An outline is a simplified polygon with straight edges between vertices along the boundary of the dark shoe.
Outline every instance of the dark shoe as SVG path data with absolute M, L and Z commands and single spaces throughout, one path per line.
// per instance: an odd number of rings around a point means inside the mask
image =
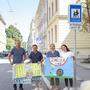
M 19 90 L 24 90 L 23 87 L 19 87 Z
M 17 85 L 15 83 L 13 86 L 14 90 L 17 90 Z
M 17 90 L 17 88 L 14 88 L 14 90 Z
M 19 90 L 23 90 L 23 84 L 20 84 L 19 89 Z

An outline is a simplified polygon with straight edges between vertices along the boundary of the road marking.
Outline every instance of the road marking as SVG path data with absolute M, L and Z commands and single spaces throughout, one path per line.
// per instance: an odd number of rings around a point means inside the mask
M 11 70 L 6 71 L 9 73 L 10 73 L 14 72 Z

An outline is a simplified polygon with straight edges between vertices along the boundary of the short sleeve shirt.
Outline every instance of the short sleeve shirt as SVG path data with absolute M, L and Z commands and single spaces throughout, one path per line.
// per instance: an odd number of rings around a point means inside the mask
M 29 56 L 29 58 L 30 58 L 32 63 L 37 63 L 43 59 L 43 56 L 41 52 L 37 51 L 37 53 L 35 53 L 32 51 Z
M 60 56 L 59 52 L 55 50 L 54 52 L 50 51 L 49 50 L 46 54 L 46 57 L 60 57 Z
M 18 50 L 15 46 L 11 51 L 12 52 L 10 52 L 12 56 L 13 54 L 13 64 L 20 63 L 22 63 L 23 59 L 23 55 L 25 55 L 25 50 L 22 48 L 20 47 Z
M 62 55 L 60 56 L 66 59 L 69 57 L 71 57 L 75 56 L 73 52 L 70 51 L 66 52 L 61 51 L 60 54 Z

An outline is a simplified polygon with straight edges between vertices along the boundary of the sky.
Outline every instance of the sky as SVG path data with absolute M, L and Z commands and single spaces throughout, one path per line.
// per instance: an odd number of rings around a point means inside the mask
M 28 40 L 28 38 L 30 30 L 30 23 L 33 18 L 34 18 L 39 2 L 39 0 L 0 0 L 0 14 L 1 14 L 3 18 L 6 23 L 6 27 L 7 27 L 11 24 L 18 28 L 20 31 L 23 37 L 23 40 L 26 41 Z

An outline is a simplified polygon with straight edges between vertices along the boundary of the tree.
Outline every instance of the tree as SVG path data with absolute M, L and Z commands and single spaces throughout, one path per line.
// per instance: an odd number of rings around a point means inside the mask
M 5 30 L 6 34 L 7 42 L 6 48 L 9 50 L 11 50 L 11 49 L 14 45 L 14 41 L 18 39 L 21 40 L 22 40 L 22 36 L 20 32 L 17 28 L 12 25 L 11 25 Z
M 90 32 L 90 0 L 85 0 L 87 1 L 83 3 L 83 13 L 84 11 L 83 16 L 83 31 L 85 31 Z
M 20 39 L 21 41 L 22 37 L 22 36 L 20 32 L 17 28 L 12 25 L 11 25 L 5 30 L 7 38 L 18 39 Z
M 83 31 L 86 32 L 87 30 L 87 18 L 86 11 L 86 7 L 84 5 L 83 12 Z
M 86 4 L 87 8 L 86 6 L 87 12 L 87 31 L 89 31 L 90 33 L 90 0 L 86 0 Z

